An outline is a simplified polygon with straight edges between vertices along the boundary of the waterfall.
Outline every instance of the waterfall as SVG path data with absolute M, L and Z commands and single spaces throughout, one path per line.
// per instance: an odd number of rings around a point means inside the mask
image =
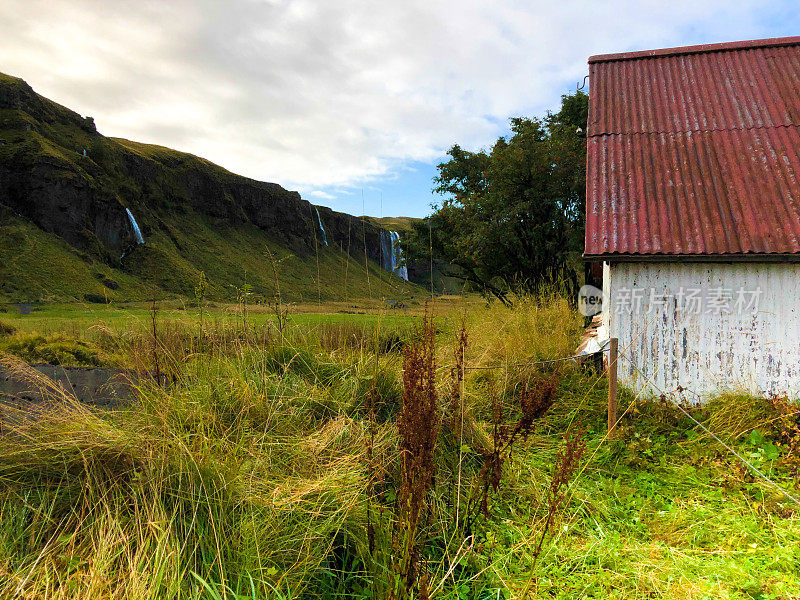
M 390 233 L 392 244 L 392 267 L 394 271 L 398 276 L 407 281 L 408 277 L 407 268 L 403 261 L 402 249 L 400 243 L 400 236 L 398 232 L 392 231 Z
M 388 271 L 393 272 L 403 279 L 408 281 L 407 267 L 403 264 L 401 264 L 403 259 L 399 233 L 393 231 L 381 230 L 380 237 L 382 264 L 383 268 Z
M 130 209 L 126 208 L 126 212 L 128 216 L 130 222 L 133 228 L 136 239 L 138 244 L 144 244 L 145 242 L 140 229 Z
M 322 223 L 318 209 L 315 207 L 316 214 L 318 219 L 319 227 L 322 235 L 322 239 L 326 247 L 327 245 L 328 247 L 328 242 L 326 232 Z

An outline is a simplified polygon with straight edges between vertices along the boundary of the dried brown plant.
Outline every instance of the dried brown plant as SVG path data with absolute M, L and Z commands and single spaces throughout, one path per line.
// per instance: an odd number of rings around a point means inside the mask
M 568 430 L 565 436 L 563 445 L 556 457 L 555 470 L 547 490 L 545 504 L 547 513 L 533 557 L 538 559 L 547 536 L 561 513 L 561 509 L 574 476 L 577 471 L 586 448 L 585 435 L 585 428 L 579 424 L 576 428 Z
M 560 378 L 557 371 L 548 377 L 539 377 L 532 381 L 526 380 L 517 396 L 519 416 L 515 422 L 508 424 L 504 423 L 503 409 L 495 394 L 491 397 L 494 420 L 493 427 L 493 447 L 491 452 L 484 455 L 484 461 L 479 476 L 481 494 L 479 508 L 479 513 L 485 516 L 489 515 L 489 491 L 497 492 L 501 485 L 503 466 L 506 460 L 510 459 L 514 445 L 517 441 L 525 439 L 534 431 L 537 421 L 543 417 L 553 404 Z
M 396 583 L 391 595 L 395 599 L 409 598 L 419 579 L 419 563 L 425 540 L 422 531 L 426 525 L 428 513 L 428 495 L 434 484 L 435 466 L 434 458 L 440 423 L 436 385 L 435 349 L 434 345 L 435 329 L 433 320 L 426 312 L 422 324 L 414 340 L 405 347 L 403 354 L 403 393 L 401 410 L 398 421 L 400 464 L 400 486 L 398 494 L 398 516 L 393 543 Z
M 452 432 L 460 431 L 463 424 L 461 421 L 463 415 L 462 396 L 463 385 L 465 377 L 465 358 L 468 342 L 468 337 L 465 320 L 462 318 L 461 324 L 454 353 L 454 364 L 451 368 L 450 373 L 450 387 L 449 424 Z

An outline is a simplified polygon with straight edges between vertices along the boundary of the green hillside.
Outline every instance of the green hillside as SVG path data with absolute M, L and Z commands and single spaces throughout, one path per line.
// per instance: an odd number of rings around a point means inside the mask
M 211 298 L 232 300 L 246 283 L 254 293 L 270 300 L 276 291 L 276 276 L 284 298 L 291 300 L 338 300 L 355 297 L 396 298 L 409 296 L 419 289 L 380 268 L 380 227 L 373 222 L 312 205 L 281 186 L 240 177 L 204 159 L 167 148 L 103 136 L 95 128 L 93 121 L 38 95 L 23 80 L 0 74 L 0 302 L 86 299 L 133 300 L 153 297 L 192 296 L 202 271 L 209 278 Z M 126 210 L 134 215 L 147 243 L 138 245 Z M 316 214 L 318 209 L 330 245 L 324 245 Z
M 413 225 L 416 223 L 421 223 L 424 219 L 409 217 L 366 217 L 369 221 L 378 227 L 392 231 L 403 232 L 409 232 L 413 230 Z

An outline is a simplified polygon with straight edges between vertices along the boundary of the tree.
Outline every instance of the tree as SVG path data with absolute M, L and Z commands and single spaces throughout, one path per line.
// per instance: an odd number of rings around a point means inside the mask
M 511 137 L 498 139 L 490 151 L 469 152 L 455 144 L 448 152 L 448 160 L 438 165 L 434 191 L 445 196 L 426 223 L 418 225 L 409 245 L 410 258 L 421 259 L 428 256 L 430 242 L 435 256 L 453 266 L 449 275 L 463 279 L 485 294 L 492 295 L 507 303 L 510 293 L 536 293 L 543 285 L 562 280 L 576 281 L 574 271 L 568 267 L 569 253 L 582 249 L 584 221 L 586 140 L 576 129 L 586 129 L 588 105 L 586 93 L 578 92 L 563 96 L 559 113 L 549 113 L 543 118 L 515 118 L 510 121 Z

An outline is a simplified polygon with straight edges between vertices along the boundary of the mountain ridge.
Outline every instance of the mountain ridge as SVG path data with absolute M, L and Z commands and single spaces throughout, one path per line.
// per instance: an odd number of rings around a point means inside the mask
M 83 116 L 40 95 L 21 79 L 0 73 L 0 296 L 17 301 L 27 294 L 38 298 L 71 299 L 101 293 L 116 300 L 156 292 L 190 297 L 202 270 L 211 280 L 211 295 L 221 298 L 233 296 L 233 289 L 246 283 L 267 298 L 276 293 L 275 270 L 265 262 L 293 255 L 291 260 L 279 262 L 286 273 L 285 294 L 291 298 L 339 299 L 336 284 L 343 278 L 367 279 L 367 272 L 374 277 L 377 296 L 396 296 L 414 289 L 380 268 L 380 226 L 370 219 L 356 217 L 314 205 L 276 183 L 262 182 L 235 174 L 203 158 L 168 148 L 99 134 L 92 118 Z M 49 271 L 36 282 L 36 259 L 72 262 L 64 255 L 65 249 L 87 265 L 91 274 L 76 275 L 77 265 L 67 269 L 81 284 L 58 281 L 58 274 Z M 138 245 L 128 212 L 134 216 L 147 243 Z M 38 247 L 50 249 L 38 256 L 20 256 L 25 251 L 36 253 Z M 101 283 L 107 279 L 120 285 L 113 288 Z M 319 221 L 323 224 L 328 244 L 324 244 Z M 25 266 L 32 275 L 10 265 Z

